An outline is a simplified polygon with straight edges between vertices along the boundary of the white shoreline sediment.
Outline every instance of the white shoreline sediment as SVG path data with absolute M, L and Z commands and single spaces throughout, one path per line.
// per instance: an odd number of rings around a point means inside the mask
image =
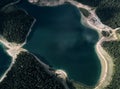
M 21 44 L 17 44 L 13 42 L 8 42 L 4 37 L 0 35 L 0 43 L 1 43 L 8 49 L 6 51 L 8 54 L 9 55 L 12 57 L 11 61 L 12 59 L 10 66 L 9 67 L 5 72 L 0 79 L 0 82 L 2 82 L 4 78 L 5 78 L 7 74 L 11 69 L 16 60 L 18 54 L 23 51 L 29 52 L 29 51 L 23 48 L 22 47 L 27 43 L 27 39 L 32 30 L 32 28 L 34 25 L 36 21 L 36 20 L 33 16 L 34 20 L 26 36 L 26 37 L 25 41 Z M 47 71 L 50 72 L 46 69 L 49 69 L 49 66 L 48 65 L 44 63 L 40 60 L 33 54 L 31 53 L 37 60 L 39 62 L 44 66 Z M 55 71 L 60 71 L 61 74 L 65 73 L 63 74 L 66 76 L 63 76 L 60 78 L 64 77 L 62 78 L 65 80 L 65 77 L 67 77 L 67 73 L 64 72 L 66 71 L 61 70 L 57 70 Z M 3 8 L 3 9 L 9 6 L 19 2 L 20 0 L 19 1 L 12 3 L 9 4 L 4 7 Z M 66 88 L 67 89 L 69 89 L 67 85 L 65 83 L 65 81 L 64 81 L 62 81 L 64 85 Z M 27 15 L 28 13 L 23 9 L 21 10 L 24 10 Z
M 54 72 L 59 75 L 58 76 L 58 77 L 63 78 L 65 81 L 67 77 L 68 77 L 66 72 L 65 71 L 61 69 L 58 69 Z
M 96 89 L 101 89 L 107 86 L 110 82 L 112 78 L 113 72 L 113 62 L 110 56 L 106 53 L 104 49 L 102 48 L 101 43 L 107 39 L 101 36 L 103 35 L 100 34 L 102 30 L 106 30 L 106 31 L 110 30 L 114 30 L 113 29 L 101 23 L 100 19 L 99 19 L 95 13 L 94 9 L 93 11 L 92 8 L 86 5 L 84 5 L 75 1 L 71 0 L 66 0 L 69 2 L 79 8 L 83 8 L 89 11 L 92 14 L 87 18 L 85 18 L 82 14 L 81 17 L 81 22 L 83 25 L 96 30 L 99 34 L 99 36 L 100 38 L 95 47 L 96 52 L 100 60 L 102 69 L 101 70 L 101 75 L 98 83 L 95 88 Z M 35 20 L 31 26 L 31 27 L 26 37 L 26 39 L 24 43 L 22 44 L 11 43 L 7 41 L 2 37 L 0 37 L 0 42 L 5 45 L 8 49 L 7 52 L 12 58 L 12 64 L 11 62 L 10 66 L 1 78 L 0 81 L 1 82 L 6 76 L 6 75 L 11 68 L 14 63 L 15 63 L 15 58 L 16 60 L 17 54 L 18 54 L 22 51 L 28 51 L 22 48 L 22 47 L 25 43 L 26 45 L 27 38 L 29 35 L 31 31 L 31 29 L 34 24 L 36 20 Z M 93 22 L 93 20 L 97 20 L 97 24 L 96 22 Z M 11 5 L 15 3 L 13 3 L 8 4 Z
M 2 80 L 7 76 L 5 75 L 9 72 L 16 60 L 14 59 L 16 59 L 18 54 L 23 51 L 28 51 L 26 49 L 22 48 L 27 42 L 27 39 L 31 31 L 33 26 L 36 21 L 37 20 L 33 17 L 34 20 L 26 36 L 26 37 L 25 41 L 21 44 L 17 44 L 13 42 L 8 42 L 4 37 L 0 35 L 0 43 L 1 43 L 6 47 L 9 49 L 5 51 L 9 54 L 7 55 L 10 55 L 12 57 L 10 66 L 9 67 L 5 72 L 0 79 L 0 82 L 2 82 Z M 15 4 L 21 1 L 19 0 L 17 0 L 17 1 L 9 4 L 3 7 L 2 10 L 3 10 L 7 7 Z M 23 8 L 22 10 L 28 15 L 27 10 L 26 12 Z
M 105 51 L 102 47 L 101 45 L 103 41 L 107 40 L 103 38 L 105 37 L 102 37 L 101 32 L 101 30 L 100 29 L 95 27 L 94 24 L 92 27 L 88 21 L 87 23 L 87 19 L 83 18 L 82 17 L 81 23 L 85 26 L 89 28 L 91 28 L 97 31 L 99 36 L 99 39 L 95 46 L 95 50 L 99 58 L 101 65 L 101 73 L 98 83 L 96 85 L 95 89 L 102 89 L 108 85 L 109 85 L 110 82 L 113 74 L 113 63 L 112 59 Z M 104 55 L 102 54 L 105 53 Z
M 25 49 L 21 48 L 23 46 L 21 44 L 11 43 L 6 40 L 6 39 L 1 36 L 0 37 L 0 43 L 1 43 L 7 48 L 6 51 L 8 54 L 9 55 L 12 57 L 10 66 L 9 67 L 5 72 L 0 79 L 0 82 L 5 78 L 7 73 L 9 72 L 12 67 L 12 66 L 15 62 L 15 58 L 16 59 L 18 54 L 22 51 L 27 51 Z
M 0 35 L 0 43 L 1 43 L 8 49 L 6 51 L 8 54 L 9 55 L 12 57 L 10 66 L 9 67 L 5 72 L 0 79 L 0 82 L 2 82 L 2 81 L 6 76 L 7 74 L 11 69 L 16 60 L 14 59 L 16 59 L 18 54 L 23 51 L 27 51 L 27 50 L 22 48 L 23 46 L 24 45 L 25 45 L 27 41 L 27 37 L 28 37 L 34 24 L 36 21 L 35 17 L 34 20 L 26 36 L 26 37 L 25 41 L 21 44 L 17 44 L 13 42 L 8 42 L 4 37 Z M 19 0 L 18 1 L 11 3 L 3 7 L 2 10 L 9 6 L 13 5 L 21 1 Z M 27 15 L 29 14 L 24 10 Z
M 61 77 L 62 81 L 60 80 L 62 83 L 65 87 L 65 89 L 69 89 L 66 83 L 67 74 L 64 70 L 60 69 L 56 70 L 53 70 L 53 72 L 49 70 L 50 68 L 50 66 L 41 61 L 38 57 L 31 53 L 29 54 L 31 54 L 35 57 L 38 62 L 43 65 L 46 71 L 51 74 L 59 74 L 61 75 L 59 76 L 60 75 L 56 76 L 60 79 Z M 28 50 L 27 52 L 29 52 Z M 56 73 L 56 72 L 57 72 L 58 73 Z
M 96 52 L 100 60 L 102 69 L 100 79 L 95 89 L 102 89 L 108 85 L 109 85 L 110 81 L 112 80 L 113 70 L 113 66 L 114 66 L 112 58 L 109 56 L 107 52 L 103 49 L 101 45 L 104 40 L 104 38 L 101 38 L 98 43 L 97 42 L 95 49 L 96 47 Z
M 98 17 L 95 12 L 95 10 L 92 10 L 92 7 L 85 5 L 82 4 L 72 0 L 68 0 L 70 3 L 74 5 L 79 8 L 83 8 L 89 11 L 90 12 L 90 16 L 88 18 L 84 16 L 83 15 L 80 11 L 81 15 L 81 23 L 85 26 L 89 28 L 91 28 L 97 31 L 99 35 L 99 39 L 95 46 L 95 50 L 99 58 L 101 65 L 101 73 L 100 78 L 98 82 L 95 87 L 95 89 L 102 89 L 106 87 L 111 82 L 113 73 L 113 68 L 114 64 L 112 59 L 108 54 L 103 48 L 102 46 L 102 42 L 108 40 L 116 40 L 117 38 L 114 33 L 114 29 L 112 29 L 112 28 L 108 26 L 103 24 Z M 103 29 L 105 31 L 110 31 L 110 29 L 113 33 L 113 34 L 112 38 L 107 38 L 103 37 L 101 33 Z

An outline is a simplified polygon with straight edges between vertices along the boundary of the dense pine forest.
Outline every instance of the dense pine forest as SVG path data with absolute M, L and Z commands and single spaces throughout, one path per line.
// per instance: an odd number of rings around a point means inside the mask
M 96 13 L 103 23 L 113 28 L 119 27 L 120 25 L 120 0 L 75 0 L 86 5 L 92 6 L 92 7 L 96 8 Z
M 16 62 L 12 67 L 10 71 L 8 72 L 7 76 L 0 84 L 0 89 L 65 89 L 64 85 L 62 84 L 55 74 L 47 72 L 47 71 L 43 65 L 37 60 L 36 59 L 32 54 L 25 52 L 21 52 L 18 56 L 16 60 Z
M 120 1 L 118 0 L 103 0 L 99 6 L 97 7 L 96 12 L 98 16 L 104 24 L 105 24 L 113 28 L 116 28 L 120 26 Z
M 34 18 L 26 13 L 25 11 L 18 9 L 8 12 L 4 13 L 6 12 L 1 12 L 0 17 L 0 28 L 1 26 L 0 32 L 2 36 L 3 34 L 3 38 L 4 37 L 10 42 L 23 43 L 25 41 L 26 37 L 26 35 L 27 35 L 34 20 Z
M 109 56 L 110 54 L 113 59 L 115 65 L 114 68 L 114 74 L 112 78 L 112 80 L 110 84 L 111 85 L 109 85 L 104 89 L 119 89 L 120 87 L 120 80 L 119 82 L 120 76 L 120 41 L 108 41 L 110 42 L 107 41 L 105 42 L 103 42 L 103 46 L 105 50 L 109 53 Z

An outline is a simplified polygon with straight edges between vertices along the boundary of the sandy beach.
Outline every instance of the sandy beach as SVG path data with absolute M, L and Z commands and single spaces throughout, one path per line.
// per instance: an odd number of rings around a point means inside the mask
M 100 80 L 99 81 L 95 89 L 102 89 L 108 85 L 109 85 L 110 81 L 112 80 L 113 70 L 113 66 L 114 66 L 112 58 L 110 57 L 106 51 L 102 48 L 101 43 L 106 39 L 102 38 L 101 38 L 98 43 L 97 42 L 95 49 L 96 47 L 96 52 L 98 56 L 101 60 L 100 59 L 102 69 L 101 72 Z
M 102 89 L 108 85 L 109 85 L 110 81 L 112 80 L 113 70 L 113 66 L 114 66 L 112 58 L 109 56 L 107 52 L 103 49 L 101 44 L 102 44 L 103 41 L 110 40 L 115 40 L 117 39 L 114 33 L 114 28 L 113 30 L 110 26 L 109 28 L 108 26 L 103 24 L 97 16 L 95 12 L 96 11 L 91 9 L 93 8 L 86 5 L 84 5 L 75 1 L 70 0 L 70 3 L 74 5 L 79 8 L 83 8 L 87 10 L 91 13 L 89 17 L 87 19 L 80 11 L 81 15 L 81 23 L 85 26 L 89 28 L 91 28 L 97 31 L 99 35 L 99 39 L 96 45 L 95 46 L 95 50 L 99 58 L 101 65 L 101 73 L 100 78 L 98 82 L 95 87 L 95 89 Z M 113 33 L 113 34 L 112 38 L 107 38 L 102 36 L 101 32 L 102 30 L 106 31 L 110 31 L 110 29 Z

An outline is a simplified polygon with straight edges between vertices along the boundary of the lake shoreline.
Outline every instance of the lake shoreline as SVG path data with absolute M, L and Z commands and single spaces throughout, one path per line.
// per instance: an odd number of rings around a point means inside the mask
M 108 71 L 113 71 L 114 70 L 107 67 L 109 67 L 108 64 L 110 62 L 106 62 L 110 60 L 105 61 L 107 60 L 101 56 L 103 55 L 99 54 L 103 52 L 104 51 L 100 51 L 102 47 L 100 43 L 101 43 L 105 40 L 101 40 L 102 38 L 100 32 L 101 34 L 101 28 L 99 28 L 92 23 L 91 25 L 90 20 L 92 18 L 88 17 L 90 18 L 85 18 L 85 17 L 81 15 L 81 22 L 84 26 L 89 27 L 96 30 L 98 32 L 99 36 L 100 37 L 98 42 L 97 43 L 95 47 L 96 53 L 98 54 L 102 67 L 102 73 L 99 80 L 98 84 L 97 84 L 95 89 L 102 89 L 99 87 L 103 86 L 104 82 L 106 84 L 105 86 L 104 84 L 104 87 L 108 85 L 108 82 L 107 84 L 105 82 L 111 79 L 111 78 L 110 76 L 112 76 L 112 72 L 111 73 L 109 77 L 109 79 L 106 78 L 108 78 L 107 73 Z M 27 40 L 27 38 L 29 35 L 34 24 L 36 20 L 35 20 L 31 26 L 31 27 L 26 37 L 26 39 L 24 43 L 19 45 L 15 43 L 11 43 L 6 41 L 6 40 L 2 38 L 1 40 L 0 38 L 0 42 L 4 44 L 6 47 L 10 49 L 11 50 L 7 50 L 7 52 L 12 58 L 12 64 L 11 62 L 10 66 L 3 76 L 0 80 L 0 83 L 4 78 L 5 76 L 6 78 L 6 75 L 10 70 L 12 66 L 15 62 L 16 57 L 17 57 L 16 55 L 20 53 L 22 51 L 28 51 L 22 48 L 22 46 L 26 44 Z M 76 3 L 73 2 L 75 1 L 71 1 L 69 2 L 79 8 L 80 7 L 84 8 L 82 7 L 85 6 L 85 7 L 87 6 L 79 3 L 78 2 L 76 6 Z M 87 8 L 89 7 L 83 9 L 91 10 L 91 8 Z M 95 16 L 95 12 L 93 11 L 89 11 L 93 14 L 93 12 Z M 17 52 L 17 54 L 12 53 L 14 52 Z M 16 3 L 12 3 L 10 5 L 14 4 Z M 114 64 L 110 65 L 112 66 Z M 112 67 L 110 67 L 112 68 L 114 67 Z M 81 6 L 82 5 L 84 6 Z M 17 51 L 14 51 L 15 50 Z
M 99 39 L 95 46 L 95 50 L 99 58 L 101 65 L 101 73 L 100 78 L 98 82 L 95 87 L 95 89 L 101 89 L 106 87 L 110 83 L 112 79 L 113 71 L 114 64 L 112 59 L 108 54 L 103 48 L 102 46 L 102 42 L 107 41 L 105 40 L 110 40 L 102 36 L 101 31 L 102 33 L 102 30 L 108 31 L 111 30 L 114 34 L 114 29 L 112 29 L 112 28 L 108 26 L 103 24 L 100 20 L 96 14 L 94 9 L 91 7 L 87 5 L 84 5 L 75 1 L 70 0 L 72 1 L 69 2 L 74 5 L 79 8 L 83 8 L 90 12 L 90 16 L 86 17 L 80 12 L 81 14 L 81 20 L 80 22 L 85 26 L 89 28 L 91 28 L 97 31 L 99 35 Z M 112 40 L 118 39 L 114 36 Z M 93 21 L 96 20 L 96 22 Z M 103 53 L 105 54 L 102 54 Z
M 102 23 L 98 17 L 97 16 L 95 12 L 95 10 L 91 10 L 92 8 L 88 6 L 84 6 L 87 8 L 83 8 L 87 10 L 92 14 L 87 18 L 83 16 L 83 13 L 81 16 L 81 23 L 85 26 L 89 28 L 91 28 L 97 31 L 99 35 L 99 39 L 95 46 L 95 50 L 99 58 L 101 65 L 101 73 L 100 78 L 98 82 L 95 87 L 95 89 L 100 89 L 105 88 L 108 84 L 109 86 L 110 81 L 112 80 L 113 70 L 113 64 L 114 66 L 113 61 L 112 59 L 103 48 L 102 45 L 102 41 L 103 43 L 106 39 L 107 38 L 103 37 L 101 33 L 104 28 L 106 29 L 104 30 L 112 29 L 110 30 L 115 30 L 103 24 Z M 96 18 L 98 22 L 97 26 L 95 22 L 94 23 L 92 22 L 93 23 L 90 22 L 92 18 Z M 82 8 L 83 6 L 84 5 L 78 4 L 77 6 Z M 101 53 L 105 53 L 105 55 L 104 55 Z M 106 75 L 110 74 L 109 75 L 109 76 Z M 99 24 L 100 22 L 100 26 Z

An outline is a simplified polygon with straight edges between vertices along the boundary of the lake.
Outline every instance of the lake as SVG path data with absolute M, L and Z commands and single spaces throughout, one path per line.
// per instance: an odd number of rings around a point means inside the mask
M 11 63 L 12 59 L 5 51 L 6 48 L 0 43 L 0 77 L 2 77 L 2 76 L 9 67 Z
M 22 1 L 16 5 L 21 8 L 22 8 L 35 18 L 36 18 L 36 22 L 32 28 L 32 31 L 27 39 L 27 44 L 23 46 L 25 48 L 36 55 L 41 60 L 55 69 L 62 69 L 66 71 L 70 79 L 71 79 L 78 82 L 91 86 L 95 85 L 99 79 L 101 71 L 101 67 L 100 62 L 97 55 L 95 51 L 95 44 L 97 43 L 99 36 L 98 38 L 98 33 L 94 30 L 83 26 L 80 22 L 81 15 L 80 14 L 78 9 L 74 6 L 70 4 L 66 4 L 58 6 L 52 7 L 42 7 L 30 4 L 25 0 L 20 0 Z

